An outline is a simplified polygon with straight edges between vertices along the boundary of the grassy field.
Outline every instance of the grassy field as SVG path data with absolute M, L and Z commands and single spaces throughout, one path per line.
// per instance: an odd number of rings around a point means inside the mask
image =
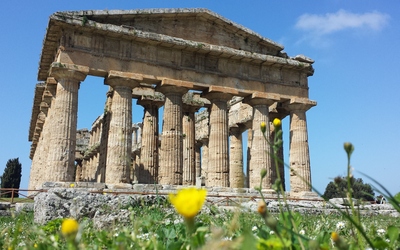
M 109 228 L 95 229 L 92 222 L 86 219 L 79 220 L 79 229 L 72 239 L 61 233 L 62 219 L 56 219 L 42 226 L 33 223 L 33 213 L 28 213 L 13 217 L 0 217 L 0 231 L 3 236 L 0 240 L 0 249 L 219 249 L 333 249 L 337 245 L 332 239 L 331 233 L 336 231 L 341 240 L 346 240 L 347 248 L 338 249 L 351 249 L 351 244 L 357 240 L 356 233 L 353 227 L 346 217 L 342 216 L 310 215 L 291 214 L 295 226 L 290 229 L 286 228 L 285 222 L 288 218 L 283 214 L 268 214 L 278 222 L 275 226 L 266 220 L 257 211 L 251 212 L 243 212 L 221 211 L 214 207 L 203 208 L 195 219 L 194 230 L 190 230 L 185 219 L 175 211 L 171 204 L 167 203 L 144 207 L 129 208 L 131 212 L 131 223 L 124 225 L 116 224 Z M 384 216 L 361 217 L 361 223 L 368 237 L 377 242 L 382 240 L 382 248 L 377 245 L 377 249 L 396 249 L 400 246 L 398 238 L 394 239 L 390 234 L 391 228 L 400 228 L 400 220 Z M 370 247 L 364 239 L 355 246 Z M 283 240 L 279 240 L 279 233 Z

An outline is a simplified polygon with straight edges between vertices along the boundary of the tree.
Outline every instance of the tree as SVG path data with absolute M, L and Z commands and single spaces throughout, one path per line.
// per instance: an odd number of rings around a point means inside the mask
M 338 176 L 332 181 L 327 185 L 323 198 L 328 200 L 332 198 L 343 198 L 347 197 L 347 193 L 348 185 L 347 177 Z M 357 178 L 351 177 L 350 180 L 352 191 L 352 198 L 363 200 L 372 201 L 374 200 L 374 192 L 370 184 L 364 183 L 361 178 Z
M 20 186 L 22 167 L 21 163 L 19 162 L 19 158 L 15 158 L 7 161 L 6 167 L 5 167 L 3 175 L 0 177 L 1 179 L 1 188 L 14 188 L 19 189 Z M 7 193 L 1 196 L 5 197 L 11 197 L 11 193 Z M 14 195 L 14 197 L 18 197 L 18 193 Z

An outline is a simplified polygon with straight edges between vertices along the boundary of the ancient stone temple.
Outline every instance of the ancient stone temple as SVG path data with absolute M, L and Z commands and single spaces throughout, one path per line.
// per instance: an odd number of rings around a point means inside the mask
M 127 185 L 135 183 L 178 185 L 203 185 L 211 187 L 253 188 L 260 185 L 260 170 L 267 169 L 267 176 L 262 183 L 262 190 L 270 190 L 279 175 L 284 182 L 284 172 L 282 164 L 276 167 L 271 154 L 271 148 L 260 130 L 261 121 L 271 125 L 272 118 L 290 119 L 290 131 L 284 131 L 283 136 L 289 135 L 290 147 L 290 192 L 294 195 L 310 191 L 311 176 L 307 132 L 306 111 L 317 104 L 308 97 L 308 77 L 313 75 L 313 60 L 303 55 L 289 57 L 283 50 L 282 46 L 207 9 L 152 9 L 147 10 L 57 12 L 50 16 L 41 56 L 30 127 L 29 138 L 32 143 L 30 155 L 32 161 L 29 189 L 38 189 L 45 181 L 83 181 Z M 84 137 L 81 130 L 77 131 L 77 115 L 79 87 L 89 75 L 103 78 L 109 90 L 105 95 L 105 111 L 93 124 L 91 128 Z M 142 123 L 132 124 L 132 105 L 141 105 L 144 111 Z M 248 148 L 244 150 L 242 134 L 248 132 Z M 266 130 L 266 137 L 274 136 L 273 126 Z M 163 117 L 159 117 L 159 107 L 164 108 Z M 82 150 L 82 143 L 86 143 L 86 148 Z

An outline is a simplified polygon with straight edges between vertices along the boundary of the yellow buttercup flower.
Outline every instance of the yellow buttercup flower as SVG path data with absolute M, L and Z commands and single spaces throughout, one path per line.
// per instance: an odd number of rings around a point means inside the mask
M 335 232 L 332 232 L 331 235 L 331 237 L 334 242 L 338 242 L 340 238 L 339 239 L 339 235 Z
M 73 184 L 72 182 L 70 185 L 70 188 L 74 188 L 75 186 L 74 182 Z
M 281 120 L 277 118 L 276 117 L 273 121 L 274 128 L 275 127 L 280 127 L 281 125 Z
M 74 239 L 78 231 L 79 227 L 79 223 L 74 219 L 68 218 L 63 221 L 61 227 L 61 232 L 64 237 L 70 238 Z
M 193 219 L 198 213 L 204 204 L 207 193 L 206 189 L 198 189 L 193 187 L 191 188 L 187 188 L 179 190 L 176 194 L 169 194 L 169 199 L 172 205 L 174 206 L 178 213 L 188 220 Z

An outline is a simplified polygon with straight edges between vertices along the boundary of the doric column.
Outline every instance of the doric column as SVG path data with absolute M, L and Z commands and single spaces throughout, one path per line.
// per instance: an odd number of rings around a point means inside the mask
M 46 86 L 42 96 L 42 101 L 46 103 L 47 108 L 38 115 L 38 121 L 43 122 L 43 126 L 40 135 L 35 153 L 33 157 L 30 171 L 29 188 L 30 190 L 39 189 L 41 188 L 43 182 L 46 180 L 47 176 L 46 171 L 48 155 L 48 151 L 50 147 L 51 124 L 52 110 L 51 108 L 54 104 L 56 93 L 56 89 L 57 83 L 55 79 L 51 77 L 49 77 L 46 82 Z
M 208 173 L 208 164 L 209 160 L 208 139 L 204 139 L 202 140 L 201 155 L 201 171 L 202 183 L 201 185 L 205 184 L 206 179 L 207 181 Z
M 77 65 L 53 63 L 50 70 L 50 75 L 56 79 L 57 83 L 56 98 L 52 110 L 50 142 L 47 164 L 47 171 L 44 173 L 48 174 L 47 179 L 49 181 L 75 181 L 75 155 L 76 141 L 78 98 L 78 91 L 80 82 L 84 80 L 89 71 L 88 67 Z
M 272 122 L 276 117 L 282 121 L 285 117 L 289 115 L 289 113 L 284 109 L 273 105 L 273 106 L 270 107 L 270 114 L 269 112 L 270 122 L 269 126 L 270 130 L 270 141 L 273 142 L 275 138 L 275 128 Z M 281 179 L 281 182 L 284 190 L 286 190 L 285 176 L 284 155 L 284 150 L 283 143 L 278 150 L 277 154 L 278 168 L 277 179 L 278 177 Z M 272 165 L 273 169 L 276 169 L 275 160 L 276 159 L 272 159 Z M 281 126 L 281 128 L 282 132 L 279 139 L 283 142 L 283 130 Z M 279 172 L 279 176 L 278 175 Z
M 112 86 L 114 91 L 112 101 L 110 113 L 110 119 L 107 150 L 106 171 L 105 182 L 114 184 L 121 183 L 130 183 L 131 156 L 132 142 L 132 134 L 131 130 L 132 124 L 132 89 L 136 86 L 138 86 L 142 78 L 136 74 L 113 71 L 110 71 L 107 78 L 105 80 L 105 84 Z
M 161 107 L 162 102 L 154 100 L 148 100 L 143 97 L 136 102 L 144 108 L 143 124 L 141 140 L 140 161 L 138 166 L 137 175 L 138 183 L 153 184 L 158 182 L 157 178 L 158 172 L 158 162 L 159 158 L 158 149 L 158 127 L 159 121 L 158 110 L 160 105 Z
M 203 145 L 199 142 L 195 142 L 195 175 L 196 181 L 195 185 L 198 187 L 200 187 L 202 185 L 201 182 L 201 174 L 202 176 L 201 167 L 201 145 Z
M 306 116 L 306 111 L 317 104 L 316 102 L 308 100 L 292 100 L 284 106 L 290 113 L 290 140 L 289 155 L 290 177 L 290 190 L 291 194 L 295 195 L 301 192 L 307 192 L 311 191 L 311 175 L 310 162 L 307 127 Z
M 228 111 L 227 102 L 232 98 L 232 94 L 226 92 L 218 91 L 218 87 L 212 86 L 204 96 L 205 98 L 209 99 L 211 103 L 209 123 L 210 128 L 208 150 L 209 154 L 208 161 L 208 172 L 206 182 L 206 186 L 213 187 L 229 187 L 229 151 L 228 142 L 229 138 L 228 119 Z
M 262 189 L 271 189 L 276 177 L 276 171 L 272 168 L 271 161 L 272 157 L 271 156 L 272 148 L 264 136 L 260 128 L 262 121 L 269 125 L 269 106 L 278 100 L 279 97 L 270 94 L 257 92 L 243 99 L 243 102 L 247 103 L 253 107 L 252 137 L 250 152 L 249 173 L 249 187 L 252 188 L 261 186 Z M 260 174 L 262 169 L 266 169 L 267 173 L 261 184 L 261 176 Z M 266 130 L 265 134 L 267 139 L 269 139 L 269 130 Z
M 183 179 L 182 172 L 183 174 L 183 160 L 182 156 L 183 146 L 182 119 L 182 95 L 187 92 L 187 88 L 180 86 L 163 85 L 157 89 L 165 95 L 165 101 L 163 115 L 163 125 L 161 138 L 160 159 L 158 178 L 158 183 L 161 184 L 182 185 Z
M 199 108 L 188 105 L 184 105 L 183 122 L 182 120 L 183 132 L 183 185 L 196 185 L 196 175 L 195 154 L 195 111 Z
M 230 187 L 235 188 L 244 188 L 244 184 L 243 159 L 243 148 L 242 135 L 243 129 L 238 126 L 230 128 L 230 159 L 229 166 L 230 164 L 229 177 Z

